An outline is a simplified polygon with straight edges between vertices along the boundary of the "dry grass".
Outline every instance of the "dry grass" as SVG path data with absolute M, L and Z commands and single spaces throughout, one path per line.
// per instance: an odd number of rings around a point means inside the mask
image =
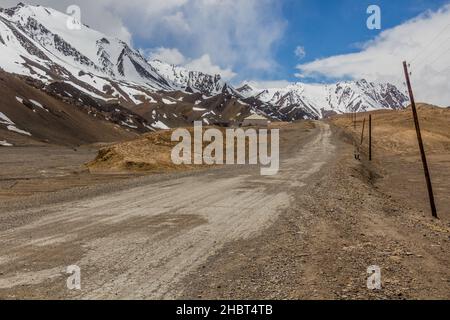
M 153 133 L 145 134 L 138 138 L 133 140 L 116 144 L 106 146 L 101 148 L 95 160 L 86 164 L 91 173 L 124 173 L 135 172 L 148 173 L 178 171 L 192 170 L 197 168 L 212 167 L 211 165 L 176 165 L 172 162 L 171 155 L 172 149 L 180 142 L 172 142 L 171 137 L 173 130 L 166 130 Z M 190 132 L 192 145 L 191 150 L 193 155 L 193 149 L 194 137 L 193 128 L 185 128 Z M 225 137 L 225 128 L 215 128 L 220 130 Z M 246 150 L 248 150 L 249 140 L 246 138 Z M 210 143 L 203 141 L 203 149 Z M 203 127 L 203 132 L 210 128 L 208 127 Z M 224 155 L 226 151 L 226 145 L 224 145 Z M 237 151 L 237 143 L 234 150 Z M 268 138 L 270 142 L 270 132 Z
M 87 164 L 88 167 L 91 172 L 127 172 L 132 171 L 137 172 L 182 170 L 183 169 L 188 169 L 187 166 L 177 166 L 172 163 L 171 156 L 171 150 L 178 142 L 171 142 L 171 137 L 172 131 L 161 131 L 154 133 L 146 134 L 137 139 L 130 141 L 105 147 L 100 150 L 95 160 Z
M 424 216 L 428 216 L 430 211 L 428 195 L 412 112 L 411 108 L 401 111 L 379 111 L 371 113 L 373 118 L 373 161 L 368 165 L 368 152 L 367 125 L 365 139 L 360 151 L 363 164 L 367 164 L 370 172 L 376 172 L 378 179 L 372 180 L 380 189 L 396 198 L 406 202 L 408 206 L 417 208 L 424 212 Z M 438 214 L 441 219 L 450 219 L 450 199 L 449 195 L 450 185 L 450 109 L 445 109 L 423 104 L 418 104 L 418 113 L 424 145 L 428 162 Z M 350 119 L 345 116 L 335 117 L 329 121 L 344 129 L 347 134 L 354 136 L 355 141 L 360 141 L 363 117 L 368 118 L 368 113 L 358 115 L 358 125 L 355 131 Z
M 406 155 L 418 153 L 417 137 L 413 119 L 412 110 L 409 108 L 402 111 L 381 111 L 371 112 L 373 120 L 373 138 L 374 148 L 380 149 L 386 154 L 391 154 Z M 423 139 L 427 152 L 433 154 L 442 154 L 450 152 L 450 109 L 445 109 L 423 104 L 418 104 L 418 111 Z M 339 116 L 333 117 L 330 121 L 334 124 L 353 134 L 358 141 L 362 130 L 362 123 L 364 118 L 366 119 L 365 142 L 367 144 L 368 113 L 360 113 L 357 118 L 357 128 L 355 132 L 350 119 L 346 116 Z

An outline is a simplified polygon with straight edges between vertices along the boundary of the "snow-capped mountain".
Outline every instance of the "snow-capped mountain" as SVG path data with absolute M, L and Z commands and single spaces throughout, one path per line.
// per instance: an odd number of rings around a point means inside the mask
M 50 135 L 41 135 L 37 127 L 33 129 L 31 121 L 43 121 L 42 127 L 56 127 L 51 121 L 59 121 L 57 117 L 51 117 L 59 105 L 72 105 L 88 115 L 94 120 L 106 121 L 125 130 L 140 133 L 146 130 L 164 129 L 176 126 L 186 126 L 197 120 L 204 120 L 205 124 L 212 123 L 222 123 L 247 116 L 252 108 L 238 100 L 242 97 L 218 75 L 214 76 L 173 66 L 156 61 L 148 62 L 141 54 L 119 39 L 107 36 L 76 21 L 70 16 L 50 8 L 39 6 L 25 5 L 21 3 L 15 7 L 7 9 L 0 8 L 0 77 L 11 79 L 7 74 L 12 74 L 26 86 L 30 92 L 37 89 L 50 96 L 53 105 L 47 105 L 48 114 L 41 114 L 41 110 L 32 106 L 31 100 L 36 100 L 35 95 L 25 93 L 15 94 L 18 84 L 14 81 L 5 81 L 3 90 L 4 94 L 0 100 L 0 111 L 17 123 L 22 123 L 24 129 L 30 128 L 30 135 L 46 141 Z M 0 131 L 6 129 L 11 132 L 6 124 L 0 122 Z M 50 140 L 55 141 L 56 134 L 52 134 Z M 44 98 L 40 97 L 38 103 L 42 104 Z M 210 99 L 216 96 L 222 96 L 215 99 Z M 76 122 L 69 125 L 76 126 Z
M 223 81 L 220 75 L 211 75 L 196 71 L 191 71 L 183 67 L 174 65 L 170 65 L 159 60 L 147 61 L 155 70 L 167 80 L 177 86 L 179 90 L 190 92 L 198 92 L 210 96 L 222 93 L 227 90 L 229 86 Z
M 255 91 L 254 87 L 253 89 L 249 84 L 244 84 L 244 85 L 236 89 L 236 90 L 239 94 L 245 98 L 249 98 L 254 96 L 260 92 Z
M 274 88 L 259 90 L 253 88 L 248 84 L 236 90 L 247 98 L 253 97 L 264 102 L 278 107 L 283 119 L 290 120 L 294 120 L 299 118 L 321 118 L 332 113 L 342 114 L 342 113 L 371 111 L 381 109 L 401 109 L 405 107 L 408 97 L 393 85 L 388 83 L 375 83 L 364 80 L 354 81 L 341 82 L 334 84 L 314 84 L 296 83 L 283 88 Z
M 8 72 L 29 76 L 47 83 L 57 80 L 72 83 L 85 89 L 100 98 L 106 99 L 110 96 L 123 99 L 136 104 L 142 102 L 137 100 L 133 97 L 138 94 L 146 95 L 146 91 L 166 91 L 185 90 L 202 93 L 209 96 L 221 93 L 229 86 L 222 81 L 220 75 L 211 76 L 200 72 L 191 71 L 156 61 L 149 62 L 137 51 L 121 40 L 107 36 L 86 26 L 79 23 L 79 29 L 69 28 L 68 24 L 73 23 L 72 17 L 50 8 L 20 4 L 16 7 L 8 9 L 0 9 L 0 48 L 2 55 L 0 67 Z
M 21 131 L 43 140 L 56 141 L 55 137 L 63 133 L 62 129 L 56 134 L 42 134 L 43 128 L 70 126 L 72 131 L 78 124 L 72 121 L 75 116 L 67 117 L 62 125 L 59 113 L 71 106 L 78 108 L 73 110 L 80 119 L 88 117 L 90 122 L 102 121 L 108 131 L 112 125 L 128 132 L 139 133 L 151 130 L 190 125 L 195 121 L 202 121 L 206 124 L 222 124 L 241 121 L 250 114 L 258 113 L 273 119 L 287 121 L 322 118 L 332 113 L 358 112 L 383 108 L 398 109 L 403 107 L 407 98 L 392 84 L 376 84 L 365 81 L 345 82 L 329 85 L 321 85 L 297 83 L 284 88 L 272 88 L 257 90 L 248 85 L 235 89 L 223 80 L 220 75 L 211 75 L 155 60 L 149 61 L 125 42 L 105 35 L 75 20 L 70 16 L 50 8 L 20 4 L 13 8 L 0 9 L 0 79 L 6 79 L 0 88 L 4 93 L 0 102 L 0 112 L 14 123 L 20 125 Z M 4 120 L 0 125 L 0 131 L 9 128 Z M 40 126 L 34 126 L 34 122 L 43 121 Z M 91 141 L 88 136 L 82 141 Z M 34 107 L 42 104 L 43 108 Z M 98 131 L 95 135 L 102 136 Z
M 6 71 L 29 76 L 46 82 L 54 80 L 61 80 L 84 83 L 102 93 L 105 85 L 111 84 L 109 80 L 122 81 L 143 85 L 156 90 L 171 89 L 170 84 L 150 66 L 142 56 L 121 40 L 108 37 L 80 23 L 80 29 L 69 28 L 68 23 L 72 17 L 49 8 L 19 4 L 16 8 L 0 9 L 0 43 L 2 54 L 2 60 L 0 66 Z M 119 95 L 119 89 L 115 94 Z

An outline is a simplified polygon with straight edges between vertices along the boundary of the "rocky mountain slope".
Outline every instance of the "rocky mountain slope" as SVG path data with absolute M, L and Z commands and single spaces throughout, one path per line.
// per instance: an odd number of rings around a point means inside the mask
M 0 101 L 0 112 L 13 123 L 29 118 L 27 112 L 39 112 L 33 107 L 23 110 L 23 115 L 14 115 L 6 101 L 23 101 L 27 105 L 34 98 L 25 91 L 20 95 L 14 91 L 18 81 L 34 88 L 51 97 L 55 104 L 73 105 L 93 121 L 101 119 L 128 132 L 135 133 L 190 125 L 195 121 L 201 121 L 205 124 L 220 124 L 239 123 L 247 116 L 254 113 L 262 114 L 273 120 L 290 121 L 307 118 L 320 118 L 332 113 L 339 113 L 387 108 L 399 109 L 403 107 L 406 97 L 390 84 L 374 84 L 364 81 L 339 83 L 335 85 L 294 84 L 285 88 L 257 90 L 248 85 L 235 89 L 218 75 L 211 75 L 158 61 L 149 61 L 125 42 L 96 31 L 67 15 L 50 8 L 20 4 L 13 8 L 0 9 L 0 68 L 7 74 L 14 74 L 14 87 L 5 81 L 4 97 Z M 36 129 L 30 130 L 36 124 L 23 123 L 23 131 L 8 132 L 19 136 L 30 131 L 33 138 Z M 0 124 L 0 129 L 9 129 L 4 118 Z M 59 118 L 55 118 L 56 126 L 60 125 Z M 42 137 L 52 142 L 59 141 Z M 52 137 L 59 136 L 53 132 Z
M 295 120 L 302 116 L 306 118 L 320 118 L 325 117 L 331 114 L 337 114 L 353 112 L 363 112 L 381 109 L 403 109 L 408 101 L 408 97 L 393 85 L 388 83 L 372 83 L 365 80 L 353 81 L 341 82 L 334 84 L 310 84 L 298 83 L 290 85 L 284 88 L 278 88 L 259 90 L 253 88 L 247 84 L 236 90 L 246 97 L 253 97 L 269 104 L 279 106 L 281 117 L 287 120 Z
M 222 79 L 220 75 L 211 75 L 196 71 L 191 71 L 180 66 L 170 65 L 158 60 L 147 61 L 152 67 L 175 87 L 179 90 L 193 93 L 198 92 L 209 96 L 223 93 L 238 94 L 235 90 L 225 82 Z
M 70 98 L 59 99 L 55 90 L 64 88 L 50 86 L 44 89 L 36 86 L 36 82 L 32 78 L 25 81 L 19 77 L 0 71 L 0 146 L 40 145 L 49 143 L 72 146 L 100 142 L 112 142 L 136 137 L 139 133 L 148 132 L 146 121 L 140 116 L 121 106 L 108 107 L 107 105 L 100 105 L 87 95 L 84 95 L 68 86 L 63 90 L 67 90 L 67 95 L 74 95 Z
M 93 120 L 103 118 L 124 130 L 137 133 L 179 126 L 191 125 L 193 121 L 203 120 L 205 124 L 222 123 L 241 119 L 255 111 L 247 104 L 240 100 L 240 95 L 230 86 L 221 80 L 219 75 L 213 76 L 172 66 L 155 61 L 149 63 L 141 54 L 119 39 L 112 38 L 81 24 L 79 29 L 68 28 L 68 22 L 74 22 L 70 16 L 49 8 L 21 4 L 11 9 L 0 9 L 0 69 L 7 74 L 14 74 L 15 79 L 40 90 L 62 103 L 72 104 L 85 112 Z M 6 83 L 5 96 L 0 101 L 0 110 L 10 121 L 19 121 L 27 115 L 13 115 L 7 110 L 10 106 L 7 101 L 17 101 L 13 87 Z M 27 103 L 31 99 L 25 91 L 19 98 Z M 0 129 L 8 129 L 5 121 L 1 121 Z M 27 130 L 20 132 L 14 132 L 19 135 Z M 32 123 L 23 125 L 32 127 Z M 35 112 L 29 108 L 27 112 Z

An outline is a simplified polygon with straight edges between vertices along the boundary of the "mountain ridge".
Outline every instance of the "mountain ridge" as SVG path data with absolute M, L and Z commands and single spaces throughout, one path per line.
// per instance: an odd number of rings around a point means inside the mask
M 291 84 L 283 88 L 254 89 L 248 82 L 236 90 L 248 98 L 254 97 L 264 102 L 279 106 L 280 110 L 287 109 L 303 108 L 312 117 L 322 118 L 331 112 L 338 113 L 364 112 L 382 109 L 403 109 L 408 101 L 408 97 L 404 94 L 393 85 L 388 83 L 378 83 L 370 82 L 363 79 L 356 81 L 352 81 L 338 82 L 334 84 L 308 84 L 299 82 Z
M 172 65 L 156 60 L 149 61 L 139 52 L 120 39 L 109 37 L 80 23 L 80 30 L 71 30 L 66 24 L 72 17 L 53 9 L 41 6 L 21 5 L 7 9 L 0 8 L 0 68 L 8 73 L 17 75 L 29 84 L 62 101 L 82 108 L 92 116 L 112 121 L 124 129 L 139 132 L 146 130 L 150 131 L 180 126 L 189 126 L 195 121 L 202 121 L 206 124 L 240 123 L 246 116 L 257 113 L 278 121 L 293 121 L 301 119 L 318 119 L 334 113 L 358 112 L 379 109 L 399 109 L 404 107 L 407 97 L 391 84 L 374 84 L 363 80 L 326 85 L 296 83 L 283 88 L 270 88 L 258 90 L 247 84 L 237 89 L 218 75 L 212 75 L 199 71 L 193 71 L 181 66 Z M 119 110 L 114 116 L 104 110 Z M 23 117 L 31 110 L 23 109 Z

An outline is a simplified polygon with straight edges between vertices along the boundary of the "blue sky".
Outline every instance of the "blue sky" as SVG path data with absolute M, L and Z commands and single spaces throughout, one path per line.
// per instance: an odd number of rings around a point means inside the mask
M 122 39 L 151 59 L 158 59 L 193 70 L 222 75 L 225 80 L 235 85 L 249 82 L 258 88 L 283 86 L 295 81 L 316 82 L 331 82 L 349 79 L 366 79 L 372 81 L 383 81 L 401 85 L 403 81 L 401 63 L 419 53 L 424 54 L 411 65 L 419 99 L 450 106 L 450 6 L 450 0 L 126 0 L 28 0 L 29 3 L 48 6 L 66 13 L 68 6 L 75 4 L 80 7 L 82 22 L 108 35 Z M 378 5 L 381 10 L 382 30 L 369 30 L 366 26 L 368 5 Z M 305 55 L 301 60 L 294 54 L 298 46 L 304 48 Z M 18 0 L 2 0 L 3 7 L 15 5 Z M 427 43 L 442 31 L 434 44 Z
M 358 44 L 371 40 L 384 30 L 397 26 L 427 10 L 436 10 L 450 1 L 442 0 L 360 0 L 285 0 L 283 6 L 283 15 L 287 22 L 286 31 L 276 50 L 276 59 L 281 66 L 276 75 L 264 75 L 265 80 L 283 79 L 293 81 L 297 81 L 293 71 L 299 62 L 304 63 L 318 59 L 336 55 L 359 51 Z M 365 10 L 372 4 L 380 5 L 382 17 L 382 30 L 369 30 L 366 26 L 368 15 Z M 305 57 L 300 60 L 294 54 L 295 48 L 299 45 L 304 46 L 306 53 Z M 318 79 L 304 79 L 314 81 Z
M 178 55 L 177 61 L 189 68 L 211 73 L 219 72 L 235 86 L 247 82 L 258 88 L 280 87 L 296 81 L 309 82 L 334 82 L 344 80 L 356 80 L 364 78 L 370 81 L 389 82 L 403 88 L 402 61 L 411 59 L 419 53 L 420 58 L 411 65 L 418 100 L 445 106 L 450 105 L 450 17 L 450 0 L 241 0 L 171 0 L 184 2 L 176 11 L 187 28 L 185 32 L 166 32 L 159 23 L 157 29 L 161 36 L 153 37 L 146 34 L 132 33 L 137 47 L 149 48 L 150 56 L 169 61 L 175 51 Z M 381 30 L 371 30 L 367 28 L 367 7 L 377 4 L 381 10 Z M 304 56 L 299 58 L 295 53 L 299 46 L 304 50 Z M 433 44 L 428 42 L 437 36 Z

